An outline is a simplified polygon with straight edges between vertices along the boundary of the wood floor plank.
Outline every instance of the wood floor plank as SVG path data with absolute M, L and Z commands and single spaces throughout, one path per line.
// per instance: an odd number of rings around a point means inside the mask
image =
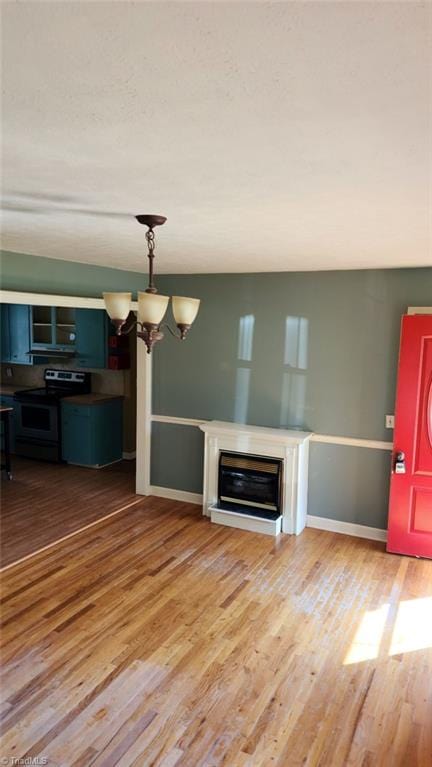
M 309 529 L 298 537 L 284 536 L 279 540 L 210 524 L 198 507 L 150 497 L 127 510 L 3 572 L 2 737 L 1 757 L 46 758 L 48 764 L 63 767 L 252 767 L 429 767 L 432 763 L 432 649 L 427 632 L 428 615 L 432 616 L 432 562 L 385 554 L 382 544 Z M 415 625 L 413 649 L 407 645 L 411 633 L 401 623 L 405 610 Z
M 135 461 L 123 461 L 98 470 L 65 464 L 52 464 L 14 456 L 13 481 L 2 481 L 2 532 L 0 544 L 0 557 L 2 568 L 99 519 L 136 500 L 135 487 Z M 68 488 L 73 488 L 73 492 L 68 492 Z

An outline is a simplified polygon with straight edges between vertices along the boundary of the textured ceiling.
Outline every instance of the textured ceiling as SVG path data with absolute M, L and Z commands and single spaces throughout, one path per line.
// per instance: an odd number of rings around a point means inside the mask
M 159 272 L 229 272 L 431 265 L 431 4 L 376 2 L 277 3 L 11 2 L 2 4 L 3 66 L 2 158 L 4 207 L 2 247 L 9 250 L 135 270 L 146 269 L 144 231 L 131 217 L 138 212 L 164 213 L 169 221 L 159 232 L 156 267 Z

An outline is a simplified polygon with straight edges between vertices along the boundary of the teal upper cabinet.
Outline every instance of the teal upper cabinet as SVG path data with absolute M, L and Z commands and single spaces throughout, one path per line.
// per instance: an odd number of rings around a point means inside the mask
M 1 362 L 10 362 L 10 341 L 9 318 L 9 309 L 8 305 L 2 304 L 0 317 L 1 321 L 1 333 L 0 337 L 1 349 Z
M 1 304 L 1 362 L 17 364 L 50 364 L 57 359 L 61 361 L 70 359 L 74 366 L 81 368 L 108 368 L 108 338 L 110 330 L 109 318 L 104 310 L 82 309 L 75 309 L 67 307 L 54 307 Z M 29 354 L 30 350 L 37 354 Z
M 31 340 L 30 335 L 30 307 L 23 305 L 10 305 L 2 305 L 2 361 L 17 364 L 22 364 L 31 365 L 33 361 L 29 353 Z
M 40 349 L 55 350 L 74 353 L 76 341 L 75 309 L 67 307 L 32 306 L 30 309 L 31 313 L 31 331 L 32 349 Z
M 108 316 L 104 310 L 86 309 L 77 309 L 75 313 L 76 327 L 76 361 L 78 367 L 89 368 L 106 368 L 108 365 L 108 346 L 109 324 Z

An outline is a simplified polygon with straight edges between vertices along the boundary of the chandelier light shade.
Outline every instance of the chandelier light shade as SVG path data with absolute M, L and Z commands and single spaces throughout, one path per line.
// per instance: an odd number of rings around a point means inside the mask
M 132 292 L 104 292 L 103 295 L 106 310 L 113 324 L 118 328 L 123 326 L 129 315 L 132 296 Z
M 195 298 L 172 296 L 172 308 L 175 321 L 178 326 L 185 325 L 191 326 L 195 319 L 199 310 L 200 300 Z
M 162 322 L 168 306 L 169 300 L 169 296 L 160 295 L 155 293 L 138 292 L 138 318 L 141 323 L 146 323 L 155 324 L 157 327 Z
M 165 327 L 179 340 L 184 340 L 197 315 L 200 303 L 200 299 L 174 296 L 172 300 L 172 310 L 179 334 L 172 330 L 168 324 L 161 325 L 171 297 L 158 294 L 154 283 L 153 272 L 153 265 L 155 245 L 154 227 L 165 223 L 166 219 L 163 215 L 144 214 L 136 216 L 137 221 L 147 227 L 146 237 L 148 248 L 149 270 L 149 284 L 145 292 L 138 292 L 138 320 L 126 328 L 126 324 L 130 311 L 132 292 L 107 292 L 103 293 L 106 310 L 116 330 L 117 335 L 128 333 L 137 325 L 137 336 L 145 342 L 149 354 L 155 342 L 163 339 L 164 335 L 161 328 Z

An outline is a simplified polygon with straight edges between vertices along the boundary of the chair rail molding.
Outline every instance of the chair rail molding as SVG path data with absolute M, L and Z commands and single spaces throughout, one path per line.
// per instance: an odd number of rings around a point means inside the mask
M 310 440 L 312 442 L 329 444 L 385 450 L 391 451 L 393 447 L 393 442 L 370 439 L 332 435 L 328 435 L 316 433 L 312 433 Z M 211 422 L 209 419 L 198 419 L 165 415 L 152 414 L 150 417 L 152 422 L 195 427 L 200 427 Z

